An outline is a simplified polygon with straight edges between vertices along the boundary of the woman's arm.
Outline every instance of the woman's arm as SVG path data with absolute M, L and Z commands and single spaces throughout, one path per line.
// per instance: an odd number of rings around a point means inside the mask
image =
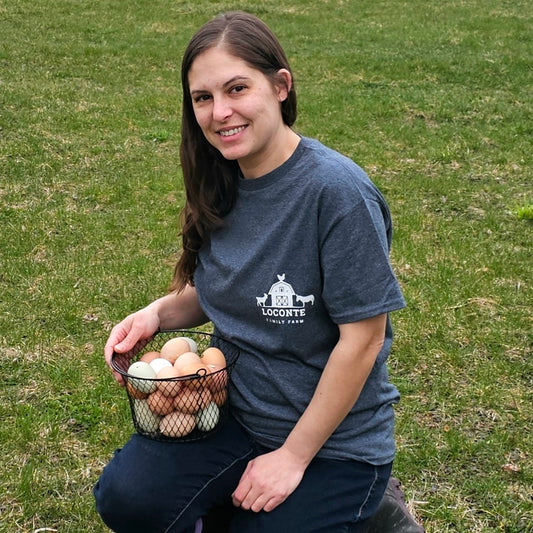
M 383 346 L 387 315 L 381 315 L 376 317 L 359 322 L 344 324 L 339 327 L 340 337 L 327 363 L 310 404 L 287 439 L 284 445 L 301 460 L 306 466 L 337 427 L 344 419 L 357 400 L 374 365 L 377 356 Z
M 139 340 L 149 338 L 159 329 L 163 330 L 176 329 L 186 329 L 198 326 L 208 321 L 200 306 L 195 288 L 188 284 L 183 291 L 170 293 L 154 301 L 144 308 L 128 316 L 114 327 L 111 332 L 104 349 L 106 363 L 111 367 L 110 363 L 113 352 L 124 353 L 132 349 Z M 114 372 L 115 379 L 122 384 L 122 378 L 118 373 Z
M 270 511 L 285 500 L 299 484 L 307 466 L 326 441 L 344 419 L 357 400 L 379 353 L 383 345 L 387 314 L 339 326 L 340 337 L 329 358 L 310 403 L 282 446 L 277 450 L 258 457 L 250 462 L 233 496 L 235 505 L 241 506 L 246 509 Z

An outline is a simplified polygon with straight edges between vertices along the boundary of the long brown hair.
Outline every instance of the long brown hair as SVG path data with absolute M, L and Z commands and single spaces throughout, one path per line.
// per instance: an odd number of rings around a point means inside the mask
M 275 82 L 277 73 L 280 69 L 290 70 L 289 64 L 281 45 L 266 24 L 251 14 L 237 11 L 220 15 L 203 26 L 192 38 L 184 54 L 181 71 L 183 95 L 180 156 L 186 194 L 186 202 L 181 215 L 182 251 L 175 268 L 171 290 L 182 290 L 187 283 L 193 284 L 193 277 L 199 250 L 207 242 L 212 231 L 222 225 L 222 219 L 231 209 L 236 199 L 238 184 L 238 162 L 225 159 L 205 138 L 195 118 L 188 78 L 189 71 L 195 59 L 205 51 L 221 44 L 234 56 L 245 61 Z M 291 126 L 295 123 L 297 111 L 294 83 L 289 90 L 287 99 L 281 103 L 281 112 L 284 123 Z

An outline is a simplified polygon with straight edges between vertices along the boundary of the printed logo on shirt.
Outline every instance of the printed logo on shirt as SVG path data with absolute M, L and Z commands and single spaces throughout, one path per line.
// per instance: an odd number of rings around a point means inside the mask
M 271 286 L 268 292 L 259 297 L 256 297 L 257 306 L 267 322 L 278 324 L 303 324 L 306 316 L 306 306 L 313 306 L 315 299 L 314 295 L 297 295 L 291 284 L 285 281 L 285 274 L 281 275 L 277 275 L 278 281 Z

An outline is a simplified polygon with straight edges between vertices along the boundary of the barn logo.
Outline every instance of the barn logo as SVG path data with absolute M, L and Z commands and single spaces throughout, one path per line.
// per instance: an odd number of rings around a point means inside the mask
M 291 284 L 285 281 L 285 274 L 277 275 L 278 281 L 271 286 L 268 292 L 256 298 L 257 306 L 267 322 L 279 324 L 303 324 L 306 314 L 306 307 L 314 305 L 315 299 L 314 295 L 297 295 Z

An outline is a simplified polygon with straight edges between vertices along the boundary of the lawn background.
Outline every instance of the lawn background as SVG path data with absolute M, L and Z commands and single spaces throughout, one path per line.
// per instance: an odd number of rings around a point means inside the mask
M 395 223 L 392 259 L 409 307 L 393 315 L 397 340 L 390 361 L 391 376 L 403 395 L 397 410 L 398 456 L 394 471 L 404 484 L 410 504 L 430 533 L 533 532 L 532 301 L 532 30 L 533 7 L 529 1 L 482 0 L 404 1 L 250 1 L 0 0 L 0 448 L 0 532 L 106 532 L 94 510 L 91 488 L 111 454 L 132 432 L 126 400 L 103 364 L 103 346 L 112 324 L 166 291 L 178 248 L 178 215 L 184 199 L 178 160 L 181 55 L 195 28 L 222 10 L 241 8 L 259 15 L 272 27 L 286 49 L 295 74 L 300 114 L 295 129 L 345 153 L 364 167 L 388 199 Z

